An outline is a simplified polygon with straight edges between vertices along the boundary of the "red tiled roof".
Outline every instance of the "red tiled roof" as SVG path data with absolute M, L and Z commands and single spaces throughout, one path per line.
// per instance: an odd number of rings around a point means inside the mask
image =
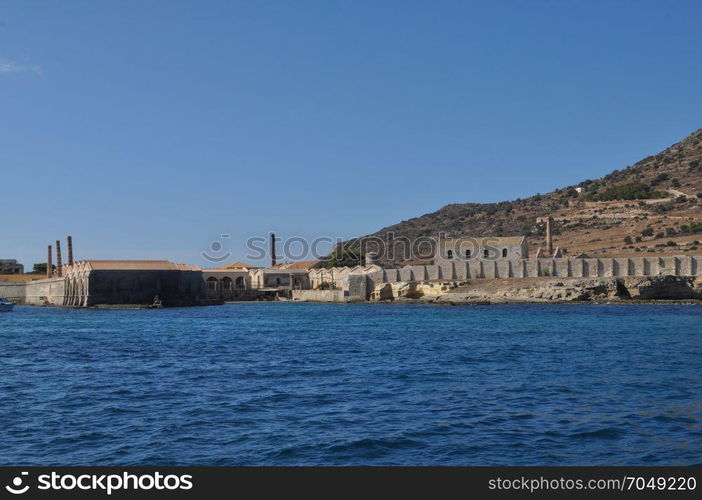
M 307 261 L 301 261 L 292 263 L 288 263 L 276 264 L 274 267 L 278 269 L 301 269 L 305 270 L 310 269 L 322 262 L 322 260 L 311 260 Z

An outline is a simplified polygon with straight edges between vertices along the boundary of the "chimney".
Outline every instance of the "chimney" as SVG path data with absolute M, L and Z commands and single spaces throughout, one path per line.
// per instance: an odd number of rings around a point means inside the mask
M 546 217 L 546 253 L 548 257 L 553 257 L 553 237 L 552 233 L 553 219 L 552 217 Z
M 68 236 L 67 238 L 68 256 L 68 264 L 72 266 L 74 262 L 73 259 L 73 245 L 72 236 Z
M 52 246 L 48 245 L 47 267 L 47 279 L 50 279 L 52 276 L 52 269 L 53 265 L 52 260 Z
M 57 276 L 60 277 L 62 276 L 62 257 L 61 253 L 60 240 L 56 240 L 56 248 L 57 270 Z
M 271 263 L 271 267 L 275 267 L 276 263 L 276 258 L 275 235 L 274 233 L 270 233 L 270 243 Z

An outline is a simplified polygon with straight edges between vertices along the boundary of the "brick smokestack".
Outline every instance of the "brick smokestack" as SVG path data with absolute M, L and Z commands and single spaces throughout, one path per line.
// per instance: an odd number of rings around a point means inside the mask
M 548 257 L 553 257 L 553 236 L 552 232 L 553 226 L 553 217 L 546 217 L 546 252 Z
M 52 258 L 52 246 L 48 245 L 47 266 L 47 278 L 51 278 L 52 276 L 52 269 L 53 265 Z
M 68 263 L 69 265 L 73 265 L 74 261 L 73 260 L 73 245 L 72 236 L 68 236 L 67 238 L 68 258 Z
M 62 276 L 62 258 L 61 251 L 60 240 L 56 240 L 56 248 L 57 270 L 57 276 L 60 277 Z
M 271 267 L 275 267 L 276 263 L 276 248 L 275 237 L 275 233 L 270 233 L 270 243 L 271 263 Z

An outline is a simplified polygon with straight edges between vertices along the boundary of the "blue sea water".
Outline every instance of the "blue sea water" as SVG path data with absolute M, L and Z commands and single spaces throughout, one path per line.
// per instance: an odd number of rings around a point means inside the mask
M 106 311 L 19 307 L 0 318 L 0 465 L 227 465 L 258 464 L 557 465 L 685 465 L 702 463 L 702 306 L 517 305 L 457 307 L 267 303 L 243 303 L 216 307 Z

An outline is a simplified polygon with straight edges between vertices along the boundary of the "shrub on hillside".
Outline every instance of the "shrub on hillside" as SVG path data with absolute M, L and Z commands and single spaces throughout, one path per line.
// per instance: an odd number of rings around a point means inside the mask
M 651 185 L 655 186 L 656 185 L 660 184 L 665 181 L 668 180 L 669 176 L 667 173 L 662 173 L 657 176 L 651 181 Z
M 666 196 L 662 193 L 651 188 L 653 187 L 640 182 L 633 182 L 631 183 L 623 184 L 612 186 L 601 192 L 591 193 L 588 197 L 588 201 L 602 201 L 625 200 L 635 200 L 656 198 L 660 198 Z

